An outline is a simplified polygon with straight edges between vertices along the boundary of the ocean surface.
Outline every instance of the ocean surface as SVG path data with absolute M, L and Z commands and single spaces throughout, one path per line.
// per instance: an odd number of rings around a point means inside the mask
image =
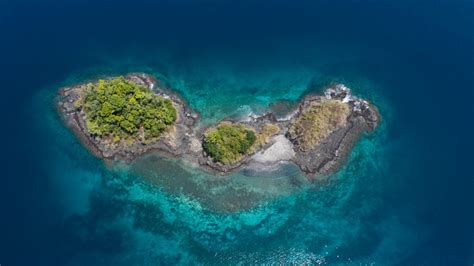
M 231 265 L 235 264 L 308 265 L 474 265 L 474 182 L 473 165 L 474 65 L 474 5 L 472 1 L 249 1 L 178 0 L 174 1 L 8 1 L 0 1 L 0 64 L 2 144 L 0 176 L 0 265 Z M 277 101 L 297 102 L 305 94 L 318 92 L 327 81 L 343 82 L 358 96 L 369 100 L 379 108 L 383 122 L 375 132 L 363 136 L 340 171 L 311 183 L 291 163 L 263 171 L 246 169 L 226 177 L 213 176 L 186 162 L 150 154 L 131 164 L 106 165 L 87 151 L 61 122 L 53 106 L 58 88 L 87 80 L 130 72 L 142 71 L 162 78 L 202 116 L 202 126 L 229 116 L 240 117 L 262 113 Z

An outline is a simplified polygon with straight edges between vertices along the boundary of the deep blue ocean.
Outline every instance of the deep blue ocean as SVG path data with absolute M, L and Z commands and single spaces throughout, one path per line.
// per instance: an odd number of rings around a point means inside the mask
M 195 264 L 348 265 L 474 265 L 474 178 L 473 170 L 474 76 L 474 1 L 464 1 L 268 1 L 188 0 L 166 1 L 38 1 L 4 1 L 0 2 L 0 40 L 1 130 L 2 150 L 0 174 L 0 265 L 191 265 Z M 190 106 L 202 114 L 202 124 L 211 123 L 226 117 L 261 113 L 277 100 L 298 101 L 304 94 L 317 92 L 326 81 L 344 82 L 357 95 L 374 103 L 380 110 L 383 122 L 376 131 L 361 138 L 342 169 L 323 182 L 309 183 L 293 165 L 285 165 L 270 172 L 241 171 L 224 178 L 218 178 L 182 161 L 151 154 L 129 165 L 119 164 L 107 166 L 87 152 L 60 120 L 54 109 L 54 97 L 60 87 L 95 78 L 128 73 L 132 71 L 143 71 L 161 78 L 186 99 Z

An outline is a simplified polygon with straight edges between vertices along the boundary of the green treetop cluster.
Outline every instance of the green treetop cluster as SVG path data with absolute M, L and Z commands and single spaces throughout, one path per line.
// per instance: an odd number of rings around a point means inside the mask
M 155 95 L 149 90 L 122 77 L 118 77 L 110 80 L 100 80 L 96 83 L 87 86 L 82 97 L 78 103 L 78 107 L 82 107 L 86 115 L 86 125 L 89 131 L 96 136 L 105 137 L 111 137 L 115 141 L 119 141 L 120 139 L 139 138 L 143 141 L 149 139 L 159 137 L 161 133 L 175 122 L 177 118 L 177 112 L 171 100 Z
M 222 123 L 216 127 L 209 130 L 204 137 L 203 147 L 206 152 L 212 157 L 214 161 L 223 163 L 224 164 L 230 164 L 235 162 L 242 158 L 242 156 L 250 152 L 252 146 L 256 140 L 256 136 L 254 131 L 241 124 Z

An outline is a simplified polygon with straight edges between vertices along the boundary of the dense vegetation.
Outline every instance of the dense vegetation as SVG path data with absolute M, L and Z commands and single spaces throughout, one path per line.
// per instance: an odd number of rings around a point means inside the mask
M 177 113 L 171 101 L 162 97 L 154 95 L 151 91 L 121 77 L 109 80 L 99 80 L 97 83 L 88 85 L 77 105 L 82 108 L 86 115 L 86 125 L 88 129 L 93 135 L 110 138 L 115 142 L 123 138 L 128 140 L 138 138 L 143 141 L 158 137 L 166 129 L 176 121 Z
M 256 136 L 254 131 L 241 124 L 221 123 L 216 127 L 209 130 L 205 135 L 203 145 L 204 150 L 212 157 L 214 161 L 223 163 L 224 164 L 230 164 L 235 162 L 242 158 L 242 156 L 250 152 L 252 146 L 256 140 Z
M 305 108 L 296 119 L 289 128 L 288 133 L 291 139 L 295 139 L 300 149 L 304 151 L 311 149 L 317 145 L 332 132 L 339 127 L 345 124 L 349 111 L 348 105 L 338 100 L 327 100 L 325 101 L 312 103 L 309 107 Z

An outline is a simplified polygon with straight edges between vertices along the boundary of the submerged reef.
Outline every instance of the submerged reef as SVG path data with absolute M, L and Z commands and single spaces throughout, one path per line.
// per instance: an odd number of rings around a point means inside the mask
M 98 80 L 60 89 L 57 103 L 58 110 L 65 123 L 94 155 L 110 162 L 117 161 L 132 161 L 143 154 L 155 151 L 168 156 L 180 157 L 197 163 L 205 169 L 218 174 L 227 174 L 249 165 L 266 167 L 289 161 L 294 163 L 309 176 L 326 175 L 335 172 L 347 156 L 356 140 L 365 132 L 369 132 L 375 129 L 380 119 L 377 109 L 366 101 L 353 96 L 348 88 L 341 84 L 330 85 L 326 89 L 324 95 L 308 95 L 303 98 L 296 109 L 287 114 L 278 114 L 286 119 L 278 119 L 272 111 L 260 116 L 252 116 L 244 121 L 224 120 L 213 126 L 202 128 L 195 126 L 200 115 L 188 107 L 184 101 L 152 76 L 142 73 L 133 73 L 124 76 Z

